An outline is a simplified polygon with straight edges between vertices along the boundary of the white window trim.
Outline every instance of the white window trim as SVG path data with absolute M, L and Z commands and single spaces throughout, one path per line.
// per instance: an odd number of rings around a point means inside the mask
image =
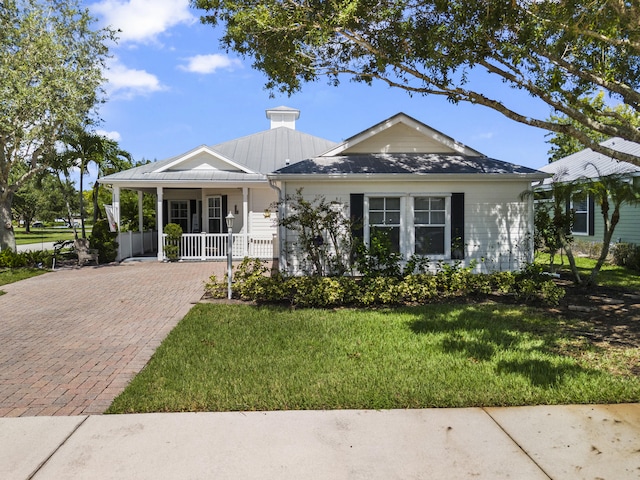
M 572 234 L 578 236 L 589 236 L 590 227 L 589 222 L 590 218 L 590 214 L 589 207 L 590 207 L 589 196 L 585 197 L 586 205 L 586 210 L 580 212 L 584 212 L 586 219 L 585 223 L 586 231 L 575 231 L 572 227 Z M 574 215 L 579 211 L 574 211 L 574 202 L 573 197 L 570 202 L 570 208 Z
M 222 234 L 223 227 L 221 222 L 224 222 L 225 212 L 222 211 L 222 195 L 207 195 L 205 201 L 204 205 L 205 215 L 206 227 L 207 233 L 214 233 L 209 231 L 211 218 L 209 214 L 209 199 L 217 198 L 220 202 L 220 209 L 221 213 L 220 222 L 220 231 Z
M 427 255 L 428 258 L 436 260 L 445 260 L 451 258 L 451 193 L 418 193 L 410 195 L 410 206 L 407 212 L 408 223 L 407 227 L 411 237 L 408 253 L 409 253 L 408 258 L 415 253 L 415 225 L 414 220 L 415 216 L 414 212 L 415 198 L 418 197 L 423 198 L 430 197 L 445 198 L 445 213 L 444 236 L 444 253 L 440 255 Z
M 168 209 L 168 223 L 178 223 L 173 220 L 178 219 L 184 220 L 182 217 L 173 217 L 173 210 L 172 205 L 179 203 L 186 203 L 187 215 L 186 219 L 187 225 L 187 230 L 184 232 L 186 233 L 191 230 L 190 205 L 191 202 L 188 200 L 177 199 L 173 200 L 169 200 Z
M 417 197 L 436 197 L 445 199 L 445 225 L 444 254 L 440 255 L 429 255 L 428 258 L 435 260 L 447 260 L 451 258 L 451 193 L 414 193 L 410 194 L 388 193 L 378 193 L 374 194 L 365 194 L 363 201 L 363 235 L 365 244 L 370 245 L 369 198 L 394 197 L 400 197 L 400 253 L 403 259 L 407 260 L 414 254 L 415 248 L 414 199 Z
M 399 240 L 400 254 L 404 257 L 404 247 L 407 242 L 406 238 L 405 225 L 406 224 L 404 216 L 406 197 L 401 194 L 393 193 L 382 193 L 380 194 L 375 194 L 365 195 L 363 203 L 364 209 L 363 215 L 364 219 L 364 237 L 365 245 L 370 245 L 370 234 L 369 211 L 369 202 L 370 198 L 400 198 L 400 222 L 399 226 L 400 230 L 399 235 Z

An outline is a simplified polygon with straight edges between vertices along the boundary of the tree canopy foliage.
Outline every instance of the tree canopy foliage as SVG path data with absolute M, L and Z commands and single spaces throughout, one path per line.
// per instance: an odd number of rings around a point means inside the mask
M 625 104 L 619 104 L 614 107 L 608 106 L 605 101 L 604 92 L 599 92 L 596 96 L 589 100 L 594 111 L 603 113 L 596 113 L 604 121 L 610 113 L 622 119 L 622 122 L 640 130 L 640 113 L 629 106 Z M 584 144 L 572 136 L 562 133 L 555 132 L 548 135 L 551 137 L 547 142 L 551 145 L 549 152 L 549 163 L 553 162 L 580 151 L 586 148 Z M 555 123 L 561 124 L 570 123 L 577 129 L 581 130 L 595 142 L 603 142 L 609 137 L 597 131 L 591 130 L 579 123 L 563 115 L 552 115 L 549 120 Z
M 588 132 L 640 142 L 640 132 L 615 110 L 596 111 L 589 99 L 599 91 L 605 92 L 608 102 L 624 105 L 637 112 L 640 104 L 640 0 L 620 0 L 559 1 L 551 0 L 357 0 L 353 1 L 335 0 L 192 0 L 193 5 L 205 10 L 202 21 L 213 25 L 224 23 L 223 45 L 253 60 L 253 66 L 267 74 L 269 89 L 293 94 L 306 83 L 327 75 L 336 85 L 345 76 L 367 83 L 378 80 L 414 94 L 442 95 L 453 102 L 465 101 L 491 108 L 518 122 L 573 137 L 584 145 L 612 157 L 640 164 L 640 158 L 606 148 L 590 136 Z M 502 80 L 507 86 L 524 91 L 546 103 L 554 113 L 568 119 L 562 123 L 534 117 L 519 104 L 507 104 L 495 90 L 486 93 L 476 81 L 476 72 L 485 72 Z
M 100 86 L 103 81 L 103 67 L 108 54 L 107 41 L 114 38 L 110 29 L 93 29 L 93 19 L 86 10 L 79 6 L 79 0 L 4 0 L 0 5 L 0 248 L 16 247 L 11 222 L 11 207 L 13 196 L 18 189 L 33 176 L 47 168 L 57 166 L 56 143 L 63 134 L 80 125 L 84 125 L 92 116 L 95 107 L 101 100 Z M 10 175 L 18 166 L 27 167 L 20 176 Z
M 98 176 L 132 167 L 130 154 L 120 148 L 117 142 L 99 134 L 87 131 L 80 127 L 75 127 L 60 138 L 64 146 L 60 156 L 64 165 L 63 169 L 67 170 L 72 167 L 78 168 L 80 173 L 79 180 L 79 198 L 82 238 L 86 238 L 85 221 L 85 208 L 83 195 L 84 191 L 84 177 L 91 162 L 98 168 Z M 97 210 L 99 182 L 96 178 L 92 192 L 94 223 L 97 219 L 98 209 Z

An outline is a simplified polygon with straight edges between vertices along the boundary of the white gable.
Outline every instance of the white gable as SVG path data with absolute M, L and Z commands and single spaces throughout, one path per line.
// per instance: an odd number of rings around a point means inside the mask
M 176 171 L 214 171 L 237 172 L 254 173 L 247 168 L 228 159 L 206 146 L 202 146 L 197 148 L 178 157 L 172 162 L 163 165 L 160 169 L 156 170 L 156 173 Z
M 327 156 L 371 153 L 421 153 L 432 154 L 436 153 L 449 154 L 460 154 L 474 156 L 483 156 L 482 154 L 429 127 L 423 123 L 419 122 L 404 114 L 399 114 L 381 123 L 352 137 L 334 149 L 326 153 Z

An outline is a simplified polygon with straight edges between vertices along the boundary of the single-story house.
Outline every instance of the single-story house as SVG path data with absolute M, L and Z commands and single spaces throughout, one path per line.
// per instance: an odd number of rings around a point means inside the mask
M 278 254 L 274 237 L 277 233 L 277 217 L 270 212 L 272 202 L 277 201 L 277 193 L 265 175 L 279 168 L 322 153 L 335 146 L 334 142 L 298 131 L 294 127 L 300 114 L 298 110 L 285 107 L 279 107 L 265 111 L 271 125 L 270 129 L 212 146 L 202 145 L 177 156 L 106 176 L 99 181 L 113 188 L 113 209 L 115 220 L 119 226 L 119 195 L 121 188 L 138 191 L 140 212 L 143 193 L 154 195 L 156 199 L 156 222 L 161 233 L 163 226 L 170 222 L 179 224 L 184 231 L 180 252 L 181 258 L 191 260 L 205 260 L 226 258 L 227 244 L 227 229 L 225 218 L 230 211 L 234 216 L 233 235 L 234 257 L 252 256 L 271 259 Z M 164 259 L 162 234 L 150 232 L 143 233 L 141 224 L 138 232 L 121 234 L 119 260 L 151 250 L 156 251 L 159 262 Z
M 551 190 L 553 182 L 568 183 L 587 181 L 596 181 L 601 178 L 613 175 L 621 176 L 631 182 L 640 177 L 640 167 L 630 163 L 617 160 L 589 149 L 583 150 L 541 167 L 539 170 L 548 174 L 548 177 L 534 186 L 535 190 L 540 193 Z M 591 243 L 601 243 L 604 235 L 604 224 L 600 209 L 595 203 L 593 197 L 578 198 L 570 203 L 569 207 L 573 210 L 575 216 L 572 232 L 575 239 Z M 622 204 L 620 214 L 620 220 L 614 232 L 613 238 L 617 242 L 631 243 L 640 245 L 640 207 L 629 204 Z M 602 142 L 602 145 L 625 153 L 640 156 L 640 144 L 617 138 L 612 138 Z
M 312 199 L 321 196 L 341 206 L 345 215 L 359 222 L 362 227 L 356 231 L 367 243 L 374 228 L 383 228 L 389 232 L 396 251 L 407 260 L 412 254 L 425 255 L 431 260 L 477 266 L 477 271 L 514 270 L 533 260 L 533 198 L 522 194 L 547 175 L 537 170 L 490 158 L 409 116 L 399 113 L 339 143 L 333 142 L 299 132 L 294 127 L 300 111 L 285 107 L 266 110 L 272 126 L 270 130 L 209 147 L 202 146 L 175 157 L 104 177 L 100 182 L 113 185 L 114 207 L 117 217 L 119 189 L 131 189 L 157 196 L 157 224 L 179 223 L 185 232 L 180 254 L 186 259 L 225 259 L 226 215 L 230 211 L 236 218 L 233 228 L 233 256 L 241 259 L 244 255 L 278 259 L 280 268 L 293 273 L 300 273 L 300 265 L 285 246 L 296 241 L 292 232 L 278 226 L 278 212 L 272 205 L 301 189 L 305 197 Z M 157 259 L 163 260 L 163 238 L 157 237 Z

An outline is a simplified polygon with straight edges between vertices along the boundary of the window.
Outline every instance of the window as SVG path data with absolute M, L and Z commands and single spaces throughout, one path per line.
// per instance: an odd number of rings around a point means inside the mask
M 385 238 L 390 242 L 391 250 L 396 253 L 400 253 L 400 234 L 401 206 L 400 197 L 371 197 L 369 200 L 369 232 L 370 238 Z
M 207 202 L 208 233 L 222 233 L 222 199 L 219 195 L 215 197 L 208 197 Z
M 445 255 L 445 238 L 447 214 L 445 197 L 416 197 L 414 200 L 413 219 L 414 217 L 414 253 L 418 255 Z
M 180 225 L 184 233 L 189 231 L 188 227 L 189 211 L 188 201 L 184 200 L 185 201 L 171 201 L 170 204 L 169 218 L 169 222 L 174 223 Z
M 435 259 L 449 259 L 452 254 L 452 239 L 454 235 L 458 242 L 464 244 L 464 193 L 453 194 L 385 196 L 374 196 L 351 194 L 351 218 L 355 225 L 362 219 L 363 230 L 351 229 L 354 237 L 360 236 L 369 247 L 373 240 L 383 235 L 390 243 L 391 251 L 398 253 L 406 260 L 415 254 Z M 464 250 L 459 248 L 455 258 L 464 259 Z
M 578 235 L 589 235 L 589 198 L 585 198 L 578 201 L 574 200 L 572 203 L 572 207 L 574 214 L 574 218 L 572 232 Z

